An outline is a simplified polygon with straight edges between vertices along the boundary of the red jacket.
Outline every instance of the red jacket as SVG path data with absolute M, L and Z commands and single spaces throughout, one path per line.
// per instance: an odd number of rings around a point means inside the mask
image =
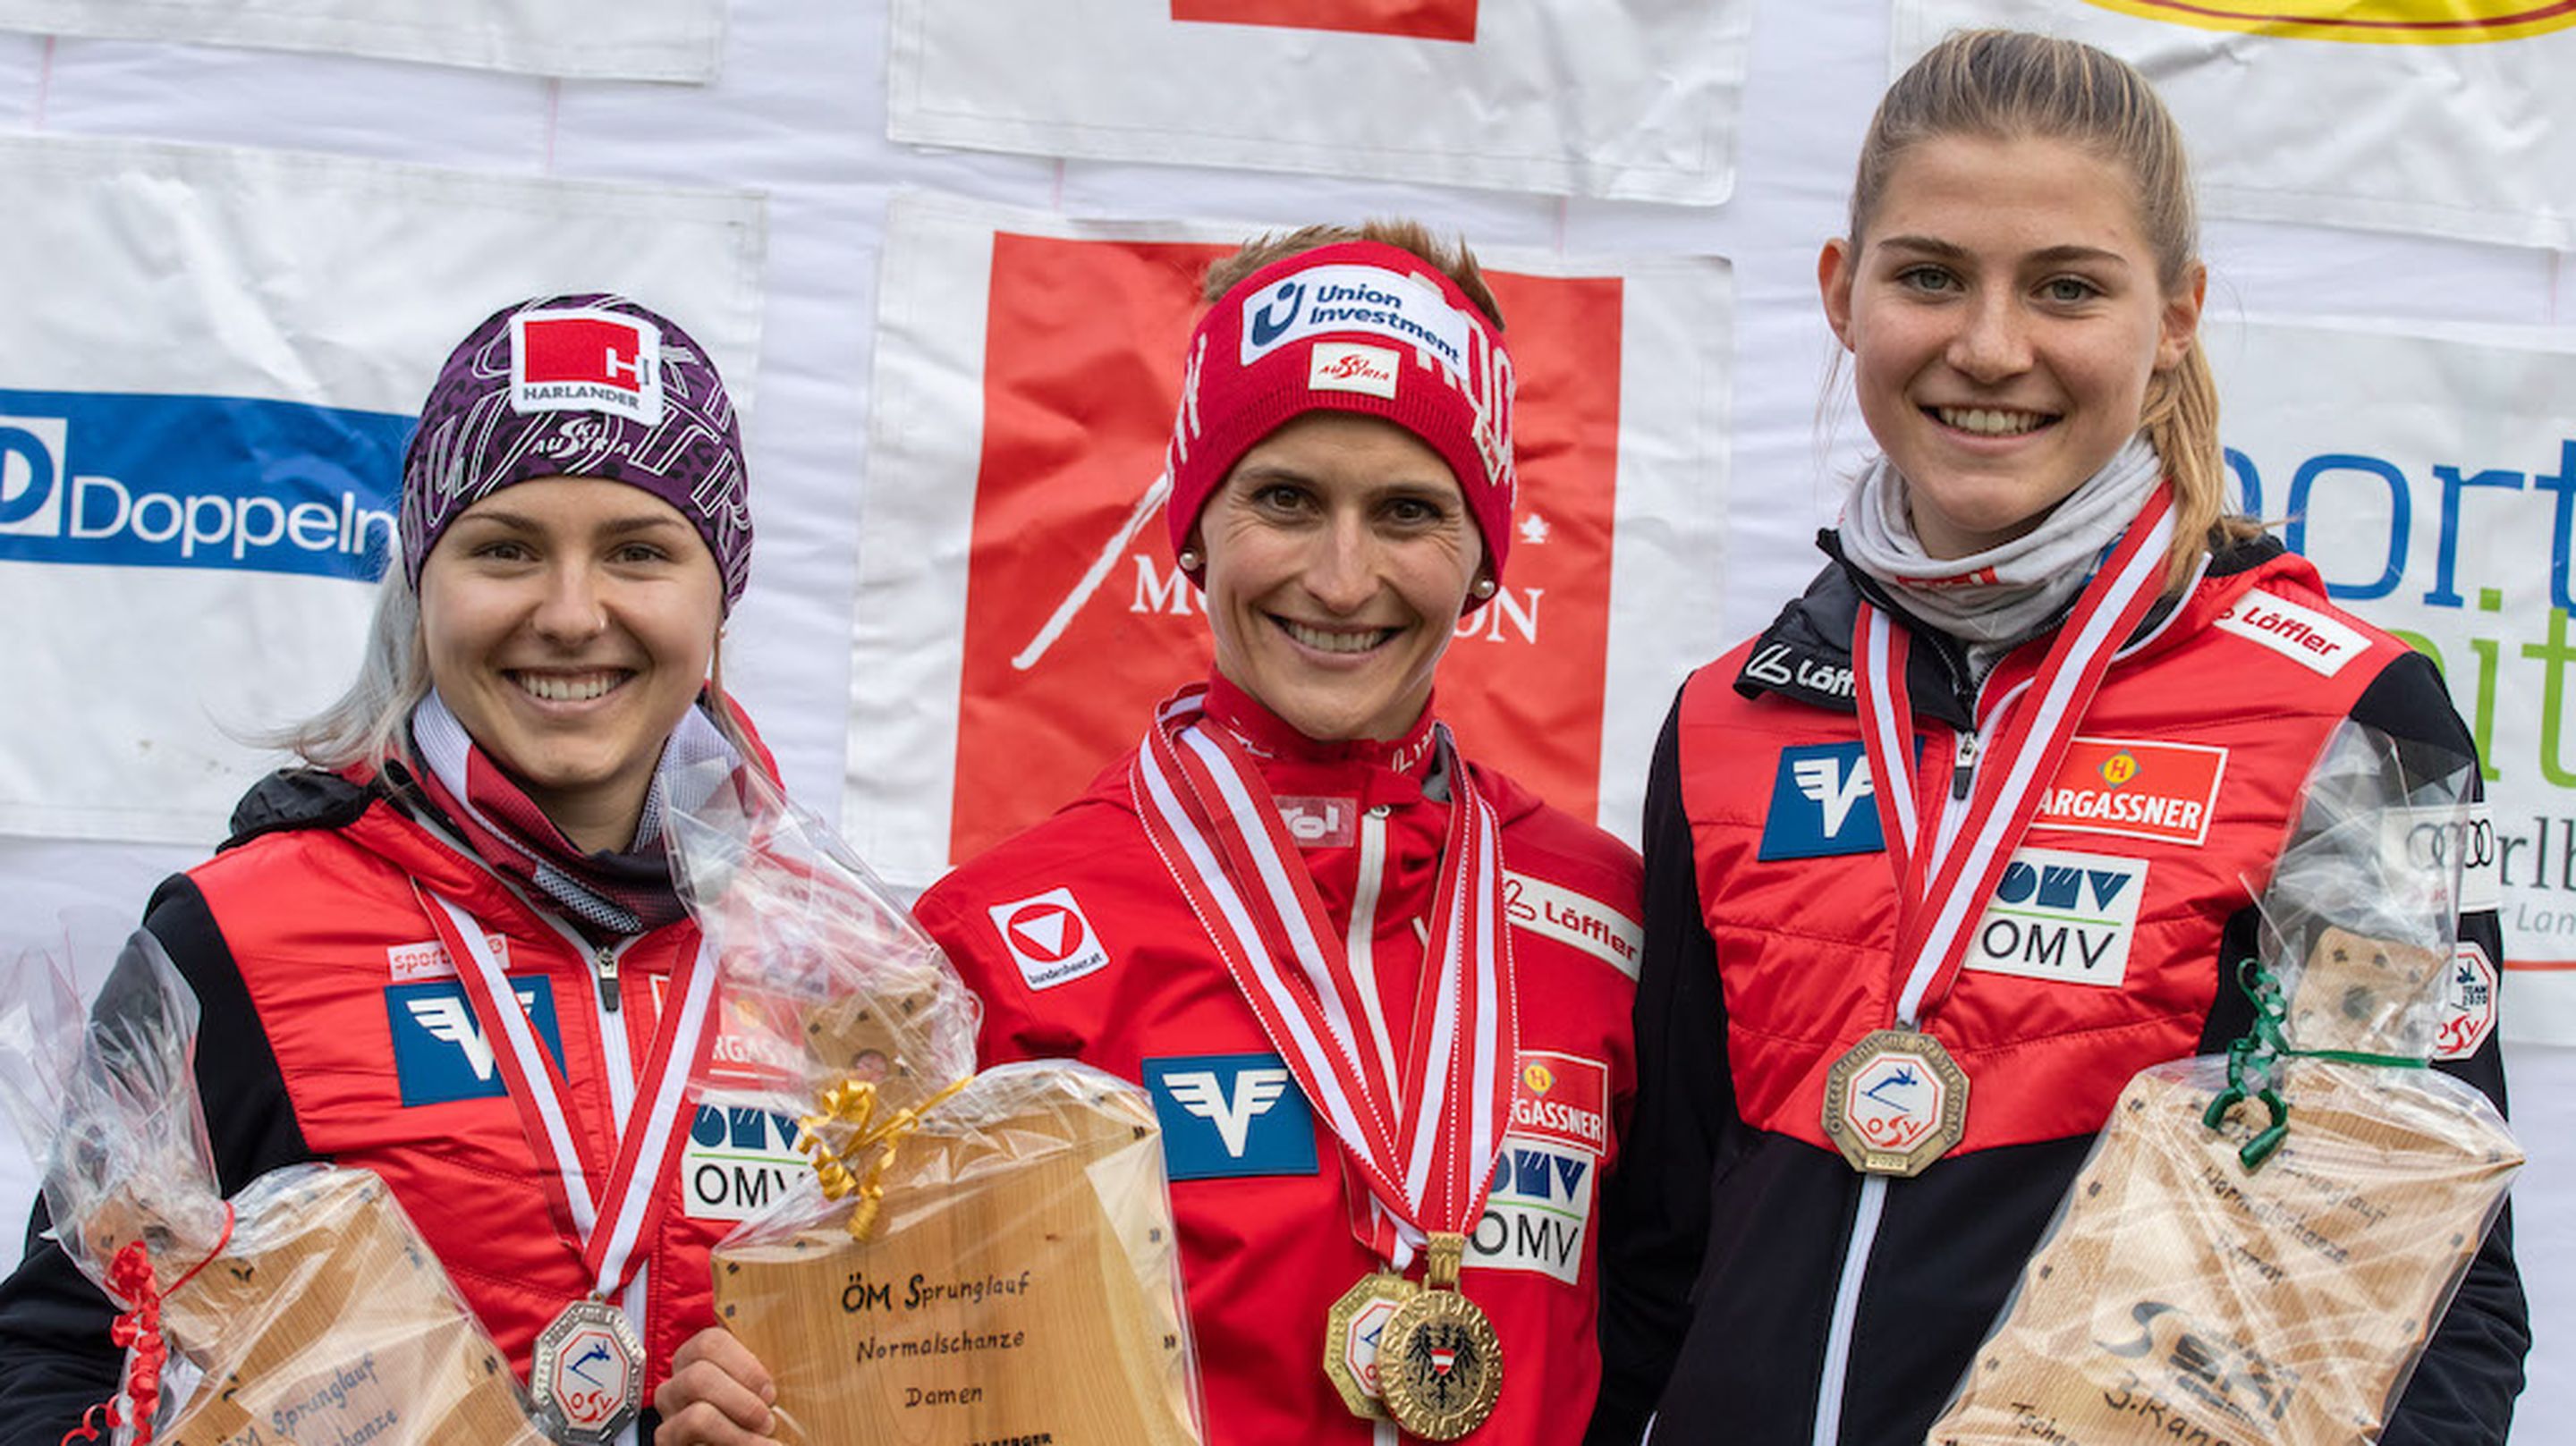
M 1359 1175 L 1293 1084 L 1272 1095 L 1282 1064 L 1141 827 L 1122 758 L 1082 799 L 947 876 L 915 909 L 984 1002 L 983 1062 L 1071 1056 L 1147 1086 L 1162 1120 L 1212 1446 L 1371 1440 L 1322 1372 L 1327 1308 L 1377 1263 L 1349 1225 Z M 1501 775 L 1470 768 L 1499 815 L 1520 992 L 1521 1081 L 1492 1196 L 1472 1235 L 1461 1287 L 1496 1323 L 1506 1364 L 1497 1412 L 1473 1439 L 1490 1446 L 1570 1442 L 1580 1437 L 1598 1380 L 1595 1304 L 1598 1179 L 1612 1165 L 1634 1078 L 1628 1024 L 1637 936 L 1638 858 L 1615 838 L 1546 806 Z M 1420 735 L 1395 745 L 1312 745 L 1218 680 L 1208 706 L 1252 745 L 1334 922 L 1347 937 L 1355 907 L 1374 920 L 1367 933 L 1391 1027 L 1401 1039 L 1423 950 L 1418 922 L 1430 906 L 1447 806 L 1422 796 Z

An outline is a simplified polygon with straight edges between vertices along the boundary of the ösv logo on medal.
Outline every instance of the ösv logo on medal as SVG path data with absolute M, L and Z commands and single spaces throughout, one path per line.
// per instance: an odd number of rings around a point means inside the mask
M 1031 990 L 1056 987 L 1105 968 L 1111 961 L 1070 888 L 1060 887 L 1038 895 L 989 907 L 988 914 Z
M 1144 1059 L 1141 1072 L 1163 1130 L 1167 1175 L 1173 1180 L 1314 1174 L 1318 1166 L 1312 1114 L 1303 1093 L 1296 1088 L 1284 1060 L 1271 1052 Z
M 1758 852 L 1764 861 L 1883 852 L 1885 845 L 1874 801 L 1874 788 L 1863 743 L 1856 741 L 1787 747 L 1781 750 Z
M 2122 986 L 2149 868 L 2144 860 L 2028 847 L 2015 852 L 1976 926 L 1963 967 L 1981 972 L 2109 988 Z
M 1828 1070 L 1821 1127 L 1854 1169 L 1873 1174 L 1913 1177 L 1963 1139 L 1969 1080 L 1938 1040 L 1917 1030 L 1897 1028 L 1872 1031 L 1839 1057 Z

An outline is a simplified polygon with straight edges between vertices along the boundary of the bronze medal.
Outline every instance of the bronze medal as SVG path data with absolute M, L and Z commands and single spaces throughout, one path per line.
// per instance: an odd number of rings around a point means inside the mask
M 1383 1333 L 1401 1306 L 1421 1292 L 1419 1284 L 1382 1270 L 1361 1278 L 1330 1307 L 1323 1359 L 1324 1371 L 1353 1415 L 1365 1419 L 1385 1419 L 1387 1412 L 1382 1404 L 1377 1364 Z
M 571 1446 L 604 1446 L 638 1415 L 642 1394 L 644 1352 L 638 1335 L 621 1309 L 598 1299 L 587 1298 L 570 1303 L 537 1337 L 530 1383 L 538 1425 L 551 1440 Z
M 1821 1124 L 1855 1171 L 1910 1178 L 1958 1144 L 1963 1136 L 1969 1081 L 1941 1044 L 1928 1034 L 1908 1029 L 1880 1029 L 1864 1037 L 1830 1066 Z
M 1377 1382 L 1387 1412 L 1406 1433 L 1432 1442 L 1454 1440 L 1475 1430 L 1491 1415 L 1499 1395 L 1503 1366 L 1500 1339 L 1487 1314 L 1456 1289 L 1465 1237 L 1446 1233 L 1431 1236 L 1426 1287 L 1399 1306 L 1381 1333 L 1376 1361 Z

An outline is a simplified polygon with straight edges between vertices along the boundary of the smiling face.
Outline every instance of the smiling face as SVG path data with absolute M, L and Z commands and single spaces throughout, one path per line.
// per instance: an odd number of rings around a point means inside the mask
M 2182 361 L 2196 329 L 2205 274 L 2196 267 L 2170 295 L 2161 283 L 2127 170 L 2065 140 L 1948 135 L 1920 141 L 1896 160 L 1865 237 L 1828 243 L 1818 265 L 1827 319 L 1853 357 L 1858 403 L 1872 435 L 1904 480 L 1915 533 L 1930 556 L 1964 557 L 2026 534 L 2136 434 L 2150 377 Z
M 1443 458 L 1406 430 L 1381 418 L 1315 410 L 1280 427 L 1242 455 L 1202 512 L 1196 533 L 1205 561 L 1205 603 L 1220 673 L 1307 737 L 1320 741 L 1399 738 L 1417 721 L 1485 554 L 1460 487 Z
M 681 513 L 655 496 L 621 482 L 584 478 L 551 478 L 512 485 L 474 504 L 446 528 L 420 569 L 423 645 L 437 692 L 478 746 L 511 775 L 575 844 L 587 850 L 628 846 L 664 743 L 694 701 L 707 674 L 723 612 L 723 580 L 701 536 Z

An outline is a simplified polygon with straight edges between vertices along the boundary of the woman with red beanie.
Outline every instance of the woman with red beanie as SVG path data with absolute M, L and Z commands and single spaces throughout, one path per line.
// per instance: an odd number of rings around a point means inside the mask
M 917 913 L 985 1003 L 981 1060 L 1074 1057 L 1143 1084 L 1159 1113 L 1213 1446 L 1471 1438 L 1498 1446 L 1577 1440 L 1598 1382 L 1592 1209 L 1632 1084 L 1628 1021 L 1640 864 L 1631 849 L 1469 758 L 1433 705 L 1436 669 L 1461 617 L 1493 596 L 1513 536 L 1512 371 L 1497 308 L 1471 257 L 1403 224 L 1313 229 L 1257 243 L 1211 270 L 1168 455 L 1170 539 L 1214 633 L 1215 671 L 1160 706 L 1136 748 L 1052 817 L 959 868 L 922 898 Z M 758 1366 L 713 1334 L 685 1351 L 665 1396 L 664 1442 L 751 1442 L 768 1424 Z

